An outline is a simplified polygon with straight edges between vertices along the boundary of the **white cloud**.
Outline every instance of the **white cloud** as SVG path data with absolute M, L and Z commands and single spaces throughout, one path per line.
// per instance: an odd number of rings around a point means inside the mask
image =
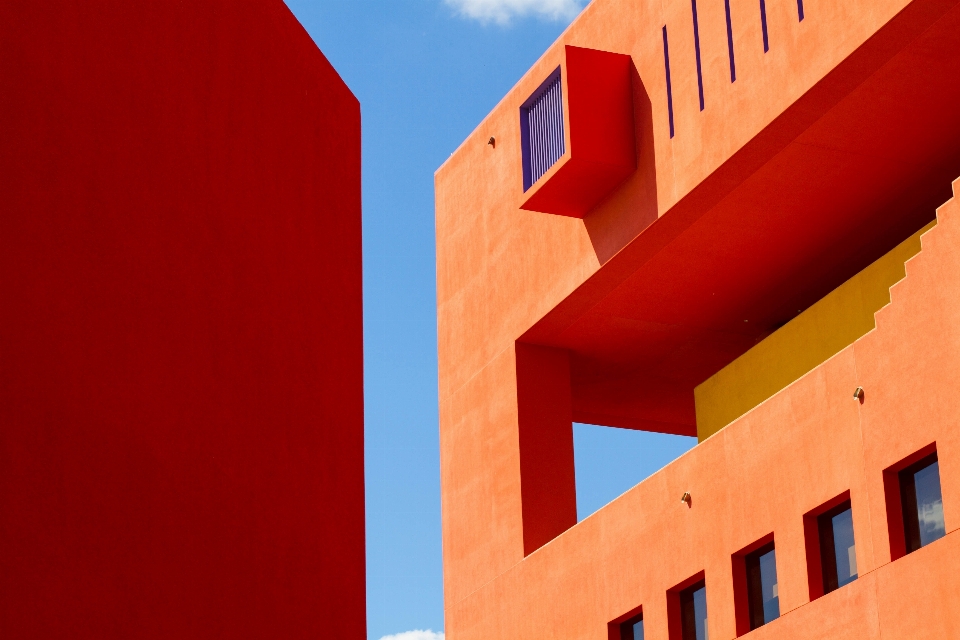
M 945 524 L 943 510 L 942 499 L 937 501 L 920 505 L 919 516 L 919 521 L 921 530 L 933 533 L 945 530 Z
M 384 636 L 379 640 L 444 640 L 444 632 L 434 632 L 430 630 L 413 630 L 391 635 Z
M 586 0 L 444 0 L 465 16 L 485 22 L 493 21 L 502 24 L 508 23 L 513 17 L 531 15 L 552 20 L 571 19 L 580 12 Z

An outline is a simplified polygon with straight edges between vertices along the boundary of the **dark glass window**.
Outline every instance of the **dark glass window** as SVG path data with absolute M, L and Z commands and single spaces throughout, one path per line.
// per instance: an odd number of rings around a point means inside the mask
M 624 622 L 620 626 L 620 640 L 644 640 L 644 625 L 642 617 L 636 617 Z
M 705 582 L 700 582 L 679 593 L 681 617 L 682 640 L 708 640 L 707 631 L 707 611 Z
M 547 79 L 521 107 L 520 114 L 524 191 L 528 190 L 535 183 L 558 161 L 565 151 L 564 125 L 561 76 L 559 67 Z
M 910 553 L 944 536 L 945 531 L 938 459 L 936 453 L 899 472 L 900 493 L 902 504 L 906 552 Z
M 858 575 L 851 505 L 848 501 L 818 517 L 818 523 L 823 582 L 823 593 L 829 593 L 855 580 Z
M 755 629 L 778 618 L 780 614 L 775 546 L 771 543 L 745 557 L 748 596 L 750 619 L 750 628 Z

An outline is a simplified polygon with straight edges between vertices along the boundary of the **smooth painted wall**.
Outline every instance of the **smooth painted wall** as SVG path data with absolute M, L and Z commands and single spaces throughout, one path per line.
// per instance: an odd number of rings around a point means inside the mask
M 280 0 L 165 0 L 157 2 L 6 1 L 0 4 L 0 454 L 0 638 L 365 638 L 359 103 Z

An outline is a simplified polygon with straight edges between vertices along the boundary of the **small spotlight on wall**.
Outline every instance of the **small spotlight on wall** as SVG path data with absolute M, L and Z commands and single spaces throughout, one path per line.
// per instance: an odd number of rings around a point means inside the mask
M 857 400 L 862 404 L 864 400 L 864 391 L 862 387 L 857 387 L 854 393 L 853 397 Z
M 488 141 L 487 144 L 490 145 L 495 148 L 496 144 L 496 142 L 495 137 L 491 136 Z
M 689 492 L 685 492 L 681 498 L 681 503 L 685 504 L 688 508 L 692 507 L 692 497 Z

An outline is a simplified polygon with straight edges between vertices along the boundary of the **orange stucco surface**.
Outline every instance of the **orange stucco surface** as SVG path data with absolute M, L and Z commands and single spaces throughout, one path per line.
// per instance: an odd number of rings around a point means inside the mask
M 706 576 L 711 637 L 735 637 L 730 554 L 773 532 L 776 543 L 782 618 L 753 633 L 759 638 L 880 638 L 931 638 L 957 637 L 960 571 L 960 433 L 956 427 L 960 401 L 942 386 L 960 374 L 960 200 L 940 208 L 938 226 L 923 237 L 923 251 L 907 264 L 907 277 L 892 289 L 892 303 L 877 314 L 877 329 L 604 508 L 448 607 L 447 628 L 451 638 L 605 638 L 607 622 L 642 605 L 648 638 L 667 638 L 665 592 L 672 586 L 703 570 Z M 935 441 L 939 453 L 947 537 L 891 563 L 882 477 L 883 470 Z M 860 578 L 852 584 L 809 603 L 802 515 L 848 490 L 853 508 Z M 677 501 L 683 491 L 692 492 L 693 504 L 689 510 Z M 851 391 L 860 385 L 866 391 L 863 405 L 852 398 Z M 447 580 L 458 581 L 448 566 Z
M 730 0 L 738 79 L 731 83 L 723 2 L 698 2 L 705 108 L 700 112 L 689 0 L 594 0 L 436 174 L 441 466 L 446 627 L 449 639 L 607 638 L 608 623 L 642 606 L 648 638 L 668 640 L 666 591 L 702 571 L 707 585 L 710 639 L 736 637 L 731 554 L 772 533 L 776 544 L 782 618 L 751 633 L 760 638 L 943 638 L 960 636 L 960 536 L 960 402 L 947 389 L 960 371 L 960 205 L 956 199 L 939 209 L 939 220 L 877 318 L 877 328 L 582 522 L 576 523 L 570 421 L 683 434 L 696 433 L 693 389 L 782 324 L 933 219 L 960 170 L 960 9 L 956 0 L 804 0 L 805 20 L 798 21 L 796 0 L 766 0 L 770 50 L 764 54 L 757 1 Z M 518 107 L 559 64 L 566 44 L 624 54 L 632 57 L 637 170 L 582 219 L 523 210 Z M 906 557 L 891 562 L 882 471 L 935 441 L 940 461 L 947 537 Z M 860 579 L 810 603 L 802 515 L 848 490 L 852 504 Z M 675 136 L 669 136 L 661 27 L 669 31 Z M 689 510 L 678 501 L 685 490 L 694 496 Z M 866 390 L 862 405 L 851 397 L 858 385 Z

